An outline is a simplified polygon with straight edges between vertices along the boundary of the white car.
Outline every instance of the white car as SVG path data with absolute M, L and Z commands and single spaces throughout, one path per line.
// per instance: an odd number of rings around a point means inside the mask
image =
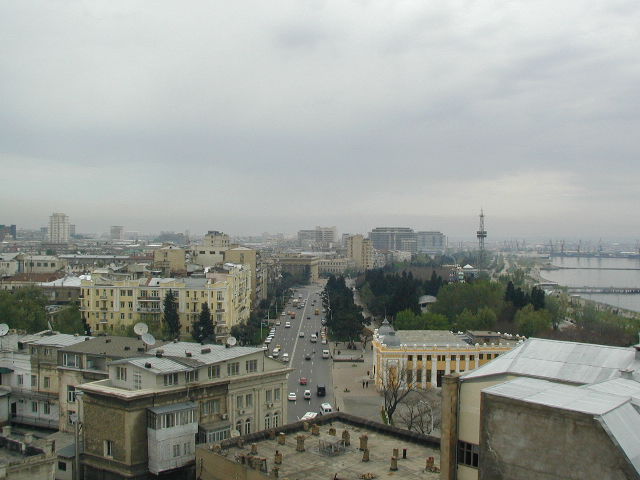
M 291 324 L 290 322 L 286 322 L 285 324 L 285 328 L 291 328 Z
M 281 324 L 281 322 L 280 321 L 276 321 L 275 325 L 278 326 L 282 325 Z
M 289 361 L 289 357 L 288 353 L 284 353 L 282 356 L 282 360 L 283 362 L 287 362 Z
M 288 395 L 288 400 L 291 401 L 295 401 L 297 400 L 297 396 L 295 392 L 290 392 Z
M 300 331 L 299 333 L 299 337 L 302 338 L 304 338 L 305 334 L 303 331 Z
M 271 337 L 268 337 L 266 338 L 264 343 L 267 345 L 271 343 L 272 339 Z
M 311 399 L 311 391 L 309 390 L 305 390 L 303 395 L 304 399 L 309 400 Z

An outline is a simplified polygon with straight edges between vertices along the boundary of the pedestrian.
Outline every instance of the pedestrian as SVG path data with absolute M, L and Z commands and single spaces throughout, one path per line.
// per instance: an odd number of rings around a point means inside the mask
M 368 388 L 368 383 L 369 383 L 367 379 L 366 384 L 366 388 Z
M 362 387 L 364 390 L 365 386 L 365 382 L 363 379 L 362 383 Z

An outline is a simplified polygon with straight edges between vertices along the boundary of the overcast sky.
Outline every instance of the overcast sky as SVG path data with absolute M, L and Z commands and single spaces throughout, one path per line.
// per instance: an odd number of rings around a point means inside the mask
M 435 1 L 303 1 L 134 1 L 8 0 L 0 3 L 0 222 L 29 228 L 45 225 L 52 211 L 65 212 L 80 232 L 104 232 L 114 223 L 133 231 L 188 230 L 195 233 L 217 228 L 233 235 L 296 231 L 318 225 L 337 226 L 339 232 L 366 232 L 377 226 L 409 226 L 419 230 L 440 230 L 452 236 L 474 236 L 480 208 L 484 208 L 489 237 L 640 237 L 640 121 L 640 4 L 637 0 Z

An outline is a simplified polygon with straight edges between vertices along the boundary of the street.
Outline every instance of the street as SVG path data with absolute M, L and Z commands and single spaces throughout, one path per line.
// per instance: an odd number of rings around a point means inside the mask
M 309 285 L 296 288 L 295 298 L 304 302 L 305 308 L 299 309 L 293 305 L 292 299 L 288 300 L 285 308 L 285 312 L 295 311 L 295 319 L 291 319 L 289 315 L 281 316 L 276 320 L 281 323 L 276 327 L 276 333 L 269 347 L 269 355 L 278 344 L 281 348 L 279 358 L 281 359 L 286 352 L 290 358 L 288 364 L 295 370 L 289 375 L 286 396 L 291 392 L 296 392 L 297 400 L 288 402 L 288 423 L 296 421 L 307 412 L 319 412 L 321 403 L 329 403 L 333 405 L 333 390 L 331 374 L 331 359 L 322 359 L 322 349 L 329 349 L 329 345 L 322 345 L 320 339 L 322 312 L 322 305 L 320 294 L 322 287 L 318 285 Z M 326 386 L 326 397 L 317 397 L 317 384 L 322 384 Z M 306 389 L 311 390 L 311 399 L 306 401 L 302 395 Z M 317 343 L 311 343 L 311 335 L 318 333 Z M 307 385 L 300 385 L 300 377 L 307 379 Z M 291 323 L 291 328 L 285 328 L 286 321 Z M 305 360 L 305 354 L 310 354 L 310 360 Z M 316 307 L 320 311 L 319 315 L 315 315 Z M 304 332 L 304 337 L 300 337 L 300 332 Z

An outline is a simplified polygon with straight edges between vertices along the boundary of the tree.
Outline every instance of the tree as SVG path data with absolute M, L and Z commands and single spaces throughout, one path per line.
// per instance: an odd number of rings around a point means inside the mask
M 439 392 L 433 388 L 429 388 L 426 390 L 417 390 L 413 392 L 404 399 L 397 411 L 398 423 L 404 426 L 408 430 L 412 430 L 424 435 L 428 435 L 434 430 L 440 428 L 441 422 L 441 397 Z
M 47 324 L 45 308 L 47 301 L 41 290 L 34 287 L 27 287 L 18 289 L 13 292 L 0 291 L 0 321 L 8 324 L 13 328 L 20 330 L 24 330 L 28 333 L 35 333 L 47 329 Z
M 180 335 L 180 323 L 177 308 L 177 303 L 175 295 L 170 289 L 166 294 L 163 302 L 164 310 L 163 320 L 166 331 L 169 338 L 178 338 Z
M 515 318 L 515 322 L 517 326 L 519 333 L 528 337 L 533 336 L 550 328 L 551 328 L 551 314 L 545 310 L 541 310 L 535 311 L 533 305 L 528 305 L 517 312 Z
M 86 327 L 81 317 L 79 309 L 77 305 L 72 305 L 61 310 L 54 315 L 52 325 L 54 329 L 62 333 L 71 334 L 86 334 Z
M 393 426 L 393 416 L 399 405 L 409 394 L 417 389 L 416 384 L 409 380 L 410 373 L 404 368 L 397 364 L 388 363 L 382 370 L 377 372 L 384 400 L 384 410 L 389 423 Z
M 198 320 L 193 324 L 192 331 L 192 337 L 198 342 L 212 341 L 215 340 L 215 331 L 210 310 L 207 303 L 203 301 Z

